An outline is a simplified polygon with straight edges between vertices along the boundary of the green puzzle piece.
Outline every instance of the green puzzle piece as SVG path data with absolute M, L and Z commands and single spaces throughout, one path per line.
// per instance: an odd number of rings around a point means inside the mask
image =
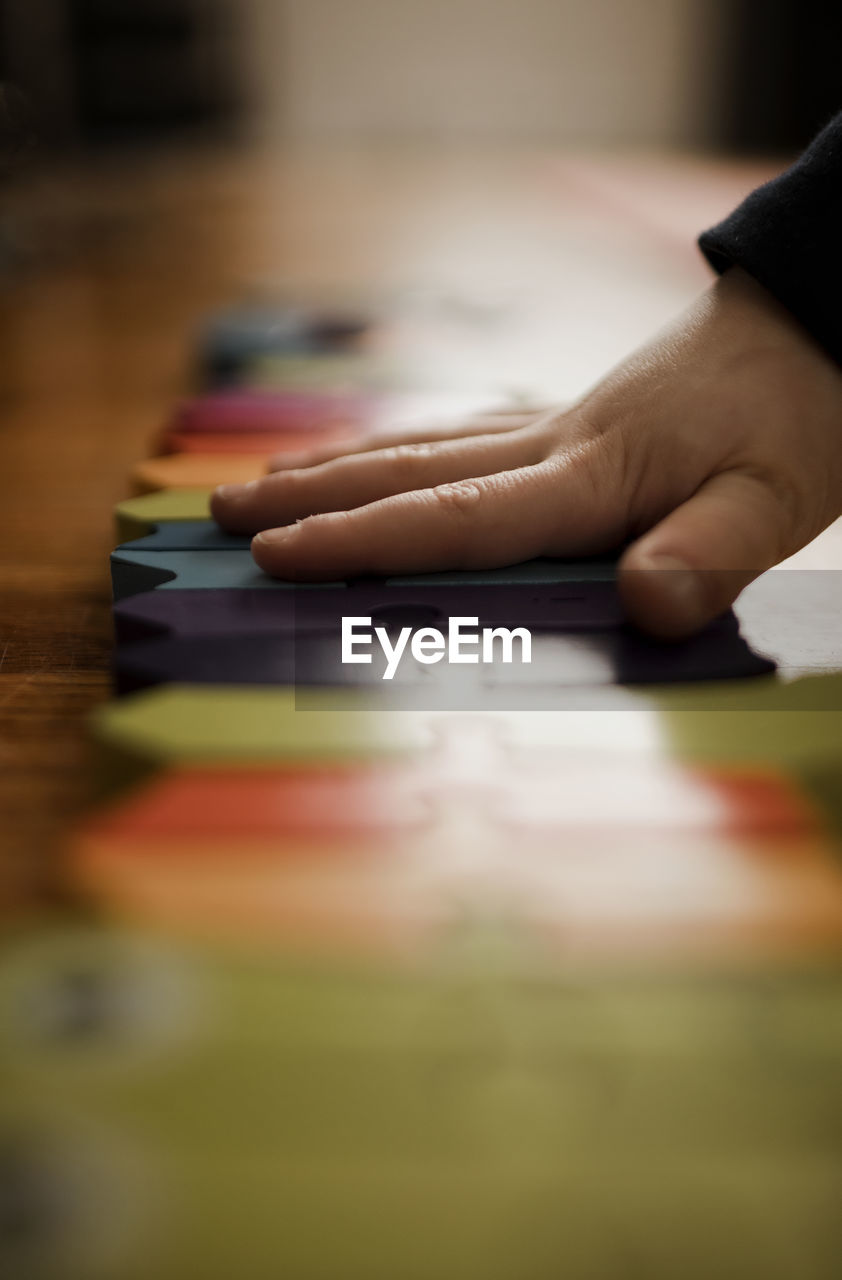
M 334 355 L 265 355 L 256 357 L 249 365 L 249 384 L 256 389 L 278 389 L 286 391 L 321 391 L 325 390 L 354 391 L 417 391 L 417 380 L 406 367 L 395 361 L 366 354 Z
M 382 755 L 426 745 L 410 717 L 395 711 L 383 712 L 384 703 L 349 691 L 238 686 L 165 685 L 103 705 L 92 716 L 93 733 L 111 758 L 111 776 L 116 782 L 149 768 L 180 764 L 217 763 L 248 765 L 263 762 L 313 763 Z
M 118 544 L 149 535 L 161 522 L 206 520 L 210 517 L 209 504 L 211 490 L 193 489 L 173 489 L 154 492 L 122 501 L 114 508 L 115 535 Z
M 836 757 L 842 764 L 842 675 L 827 675 L 786 682 L 773 678 L 672 689 L 663 688 L 645 695 L 657 712 L 666 743 L 676 755 L 697 761 L 762 762 L 785 766 L 809 766 L 811 762 Z
M 5 1065 L 0 1134 L 5 1139 L 4 1190 L 38 1228 L 10 1235 L 10 1274 L 49 1280 L 180 1280 L 184 1277 L 317 1280 L 556 1280 L 673 1280 L 733 1276 L 745 1280 L 835 1280 L 842 1244 L 838 1207 L 842 973 L 836 968 L 691 975 L 549 973 L 498 964 L 410 971 L 332 968 L 102 931 L 8 948 L 0 981 L 0 1037 Z

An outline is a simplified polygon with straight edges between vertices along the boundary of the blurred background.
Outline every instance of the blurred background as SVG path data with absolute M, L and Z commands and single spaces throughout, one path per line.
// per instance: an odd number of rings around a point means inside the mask
M 3 0 L 0 66 L 7 151 L 35 138 L 45 147 L 88 147 L 202 131 L 325 141 L 560 141 L 579 144 L 672 145 L 779 151 L 801 146 L 838 105 L 842 10 L 828 0 L 144 0 Z

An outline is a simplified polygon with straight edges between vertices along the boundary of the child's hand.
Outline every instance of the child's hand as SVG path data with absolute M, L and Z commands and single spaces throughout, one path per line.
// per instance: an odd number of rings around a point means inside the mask
M 463 437 L 354 452 L 327 461 L 320 454 L 245 486 L 225 486 L 213 495 L 212 514 L 229 531 L 254 532 L 253 558 L 267 573 L 298 581 L 506 565 L 537 556 L 580 557 L 627 546 L 620 562 L 620 587 L 630 618 L 652 633 L 672 637 L 690 633 L 727 607 L 750 580 L 809 541 L 842 511 L 842 372 L 773 298 L 736 267 L 714 284 L 673 328 L 630 358 L 571 410 L 524 420 L 484 422 Z

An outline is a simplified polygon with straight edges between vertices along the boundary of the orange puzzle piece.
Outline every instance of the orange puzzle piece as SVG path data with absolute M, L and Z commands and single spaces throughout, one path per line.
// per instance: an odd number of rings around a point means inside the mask
M 265 474 L 265 458 L 255 454 L 188 454 L 184 453 L 152 458 L 136 464 L 131 473 L 132 486 L 135 493 L 140 494 L 175 488 L 192 489 L 211 489 L 226 483 L 246 483 Z
M 258 938 L 279 945 L 364 948 L 403 947 L 446 918 L 450 910 L 432 863 L 426 874 L 415 847 L 430 818 L 423 800 L 407 770 L 357 766 L 315 769 L 178 770 L 160 775 L 84 826 L 69 851 L 72 876 L 103 903 L 142 919 L 225 937 Z
M 104 902 L 142 918 L 212 934 L 269 940 L 274 944 L 404 949 L 483 919 L 508 921 L 546 952 L 646 955 L 788 952 L 832 946 L 842 930 L 842 875 L 817 815 L 792 781 L 771 771 L 684 770 L 673 765 L 629 767 L 625 790 L 599 769 L 549 756 L 537 770 L 495 770 L 484 780 L 457 777 L 441 764 L 238 770 L 189 768 L 163 773 L 86 826 L 72 852 L 73 873 Z

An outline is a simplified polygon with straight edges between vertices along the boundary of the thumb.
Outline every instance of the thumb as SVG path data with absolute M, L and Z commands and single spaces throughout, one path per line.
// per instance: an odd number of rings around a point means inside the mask
M 731 470 L 715 476 L 626 550 L 619 564 L 619 589 L 629 619 L 643 630 L 664 638 L 677 638 L 691 634 L 727 609 L 749 582 L 788 554 L 789 515 L 772 489 L 750 474 Z

